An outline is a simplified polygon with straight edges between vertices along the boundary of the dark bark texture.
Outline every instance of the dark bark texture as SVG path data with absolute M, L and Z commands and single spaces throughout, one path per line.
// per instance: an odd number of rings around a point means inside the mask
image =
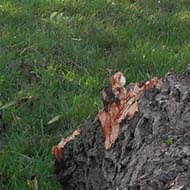
M 102 128 L 98 122 L 86 122 L 81 129 L 81 133 L 75 140 L 70 142 L 64 147 L 63 158 L 60 162 L 55 161 L 55 172 L 63 190 L 190 190 L 190 72 L 186 71 L 183 75 L 179 76 L 174 74 L 169 74 L 163 79 L 164 83 L 164 87 L 160 90 L 153 88 L 145 92 L 139 100 L 139 111 L 135 118 L 129 121 L 124 121 L 121 127 L 119 137 L 110 150 L 105 150 L 104 145 L 104 138 Z

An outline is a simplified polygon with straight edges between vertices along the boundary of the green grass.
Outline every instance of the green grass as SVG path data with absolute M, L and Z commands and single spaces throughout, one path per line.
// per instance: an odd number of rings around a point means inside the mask
M 36 174 L 39 182 L 39 189 L 56 190 L 60 188 L 53 174 L 53 158 L 51 154 L 51 147 L 59 142 L 61 135 L 66 136 L 87 118 L 93 119 L 100 106 L 99 89 L 108 83 L 109 76 L 120 69 L 127 77 L 129 82 L 148 79 L 153 76 L 164 76 L 168 71 L 181 72 L 190 61 L 190 5 L 188 0 L 136 0 L 135 4 L 127 0 L 97 0 L 91 1 L 82 0 L 0 0 L 0 106 L 5 106 L 0 112 L 2 116 L 0 123 L 5 128 L 0 134 L 0 190 L 15 190 L 28 189 L 26 180 Z M 48 125 L 49 121 L 57 115 L 61 117 L 55 122 Z M 29 100 L 21 101 L 28 96 Z

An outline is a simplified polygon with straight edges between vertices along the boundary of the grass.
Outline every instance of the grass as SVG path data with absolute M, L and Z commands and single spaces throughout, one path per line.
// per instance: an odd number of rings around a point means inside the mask
M 129 0 L 96 0 L 92 1 L 78 0 L 0 0 L 0 110 L 1 115 L 0 124 L 1 133 L 0 138 L 0 190 L 16 190 L 27 189 L 27 179 L 36 174 L 39 182 L 39 189 L 56 190 L 60 188 L 53 174 L 53 158 L 51 154 L 51 147 L 59 142 L 61 136 L 66 136 L 88 117 L 93 119 L 100 106 L 99 89 L 108 83 L 108 78 L 116 71 L 121 70 L 127 77 L 129 82 L 148 79 L 153 76 L 163 76 L 168 72 L 181 72 L 190 61 L 190 5 L 188 0 L 138 0 L 134 3 Z M 56 121 L 48 124 L 50 120 L 57 116 Z

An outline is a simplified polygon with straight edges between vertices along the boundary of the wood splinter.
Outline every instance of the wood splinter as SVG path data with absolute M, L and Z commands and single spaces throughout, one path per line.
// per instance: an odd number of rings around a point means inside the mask
M 131 119 L 135 116 L 138 111 L 138 100 L 141 94 L 148 89 L 156 87 L 157 88 L 161 88 L 163 84 L 162 80 L 157 77 L 155 77 L 143 84 L 141 83 L 137 83 L 131 84 L 129 89 L 127 89 L 123 86 L 126 84 L 126 79 L 122 73 L 121 72 L 117 72 L 111 77 L 109 86 L 102 89 L 101 92 L 101 96 L 103 104 L 103 107 L 99 112 L 96 117 L 96 120 L 100 121 L 101 124 L 103 128 L 105 139 L 105 148 L 108 149 L 113 145 L 117 138 L 119 134 L 120 124 L 124 119 Z

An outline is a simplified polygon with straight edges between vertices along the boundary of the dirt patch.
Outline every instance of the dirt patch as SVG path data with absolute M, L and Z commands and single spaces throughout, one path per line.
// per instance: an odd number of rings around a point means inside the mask
M 160 90 L 153 88 L 146 91 L 139 100 L 139 111 L 135 118 L 130 121 L 123 122 L 118 138 L 110 150 L 105 150 L 104 145 L 104 137 L 101 125 L 97 122 L 85 122 L 81 129 L 81 133 L 74 141 L 70 141 L 65 147 L 63 153 L 62 161 L 55 161 L 55 172 L 63 190 L 170 190 L 190 190 L 190 73 L 188 70 L 181 76 L 173 74 L 169 74 L 163 79 L 164 83 L 164 87 Z

